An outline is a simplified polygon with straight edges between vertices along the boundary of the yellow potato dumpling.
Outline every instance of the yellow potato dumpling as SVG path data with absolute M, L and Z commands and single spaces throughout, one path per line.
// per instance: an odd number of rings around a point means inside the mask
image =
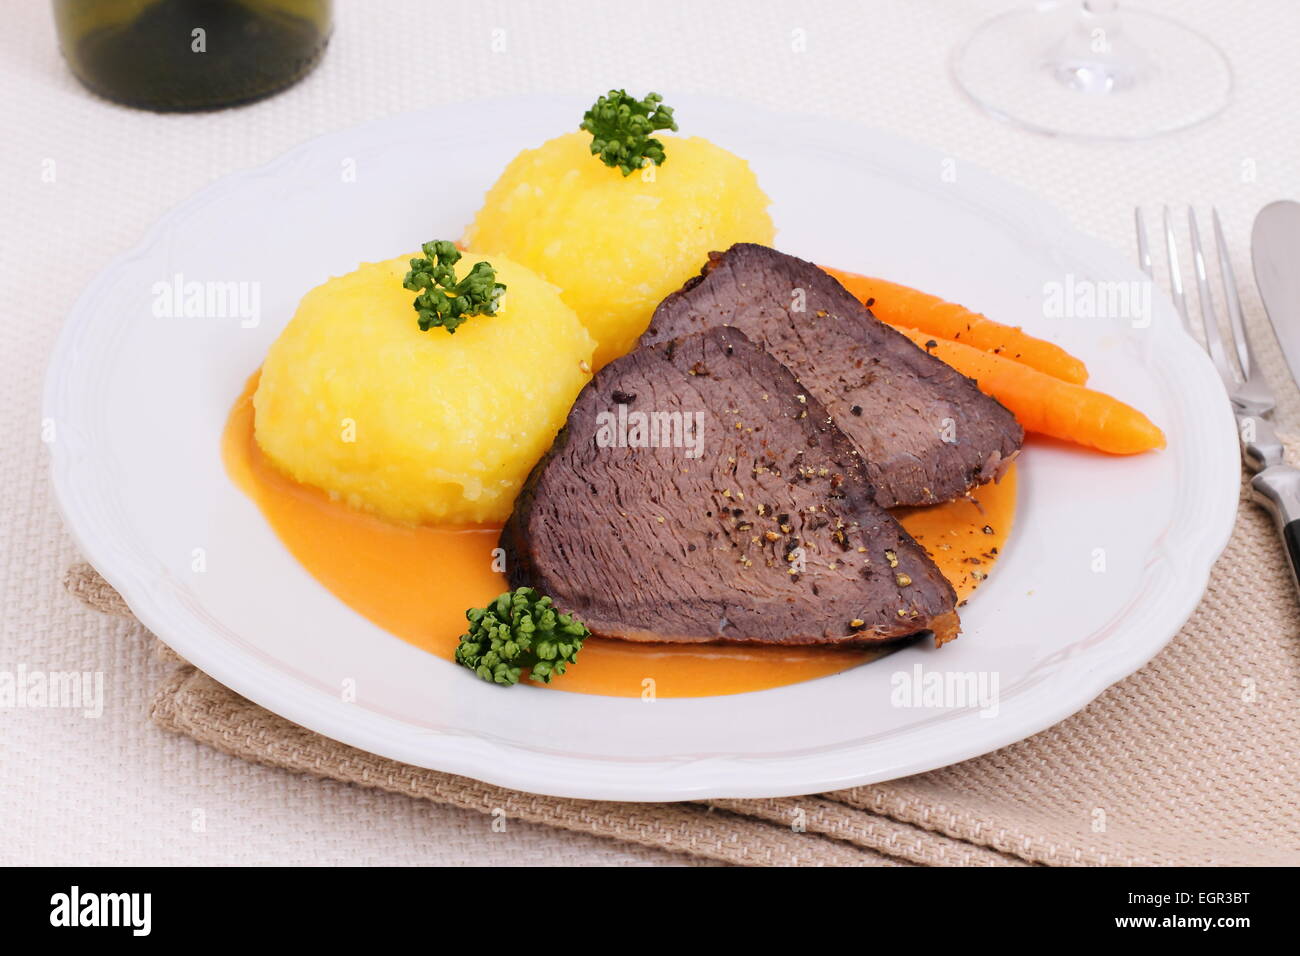
M 470 524 L 505 520 L 530 470 L 552 443 L 579 391 L 590 378 L 594 340 L 550 284 L 501 255 L 467 252 L 455 268 L 459 279 L 479 260 L 488 259 L 507 288 L 497 314 L 471 316 L 453 334 L 438 326 L 422 333 L 412 304 L 415 294 L 401 286 L 411 256 L 363 265 L 308 292 L 289 324 L 269 350 L 254 398 L 256 440 L 271 461 L 295 480 L 322 489 L 360 509 L 408 524 Z
M 595 361 L 597 367 L 631 350 L 646 327 L 657 304 L 700 270 L 711 250 L 723 250 L 737 242 L 772 243 L 775 228 L 767 211 L 768 201 L 746 161 L 702 138 L 662 136 L 666 157 L 663 167 L 649 166 L 626 177 L 590 153 L 591 134 L 576 131 L 520 153 L 498 179 L 465 237 L 471 247 L 498 249 L 556 285 L 598 342 Z

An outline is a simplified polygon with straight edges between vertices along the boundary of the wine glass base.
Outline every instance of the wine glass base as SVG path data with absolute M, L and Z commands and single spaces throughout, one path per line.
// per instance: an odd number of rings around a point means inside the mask
M 1138 140 L 1181 129 L 1206 121 L 1224 109 L 1232 96 L 1233 75 L 1227 58 L 1210 39 L 1170 18 L 1121 6 L 1109 36 L 1089 28 L 1075 7 L 1017 9 L 984 22 L 954 53 L 950 67 L 955 82 L 973 101 L 995 117 L 1041 134 L 1084 139 Z

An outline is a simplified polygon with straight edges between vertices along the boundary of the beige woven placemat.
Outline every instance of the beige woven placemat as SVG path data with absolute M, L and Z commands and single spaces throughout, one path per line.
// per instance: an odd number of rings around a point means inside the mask
M 937 771 L 882 784 L 796 798 L 668 804 L 631 804 L 541 797 L 389 761 L 312 733 L 249 702 L 158 645 L 177 665 L 155 695 L 151 716 L 158 725 L 247 760 L 461 807 L 732 863 L 755 865 L 1209 865 L 1300 864 L 1300 622 L 1294 589 L 1269 519 L 1247 502 L 1198 611 L 1157 659 L 1074 716 L 1043 733 L 994 753 Z M 76 565 L 66 575 L 68 590 L 98 611 L 129 616 L 127 605 L 89 565 Z

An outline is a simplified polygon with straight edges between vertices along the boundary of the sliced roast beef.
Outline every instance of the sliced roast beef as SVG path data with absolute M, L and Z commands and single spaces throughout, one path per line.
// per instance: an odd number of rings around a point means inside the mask
M 822 404 L 862 454 L 879 506 L 924 505 L 958 498 L 973 487 L 999 476 L 1020 448 L 1024 433 L 1010 412 L 966 378 L 878 320 L 833 278 L 811 263 L 760 245 L 736 244 L 724 253 L 712 253 L 701 275 L 664 300 L 657 309 L 641 344 L 655 344 L 718 325 L 737 328 L 784 363 Z
M 955 592 L 922 548 L 878 504 L 859 455 L 822 406 L 783 365 L 735 329 L 718 328 L 638 350 L 605 366 L 581 393 L 552 449 L 531 474 L 501 535 L 511 587 L 534 586 L 603 636 L 646 642 L 732 642 L 783 645 L 875 643 L 930 630 L 940 643 L 957 635 Z

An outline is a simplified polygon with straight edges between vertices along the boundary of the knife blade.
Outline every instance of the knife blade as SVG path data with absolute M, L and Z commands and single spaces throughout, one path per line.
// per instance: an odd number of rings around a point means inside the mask
M 1285 200 L 1271 203 L 1258 212 L 1252 230 L 1252 259 L 1256 282 L 1270 322 L 1294 380 L 1300 385 L 1300 203 Z M 1272 452 L 1257 455 L 1266 466 L 1251 478 L 1252 498 L 1270 512 L 1282 537 L 1294 580 L 1300 589 L 1300 470 L 1284 462 L 1283 449 L 1265 415 L 1261 417 L 1272 439 Z M 1251 447 L 1243 439 L 1243 452 L 1249 459 Z
M 1253 225 L 1251 246 L 1253 267 L 1257 284 L 1269 320 L 1294 380 L 1300 385 L 1300 203 L 1283 199 L 1266 205 L 1258 214 Z

